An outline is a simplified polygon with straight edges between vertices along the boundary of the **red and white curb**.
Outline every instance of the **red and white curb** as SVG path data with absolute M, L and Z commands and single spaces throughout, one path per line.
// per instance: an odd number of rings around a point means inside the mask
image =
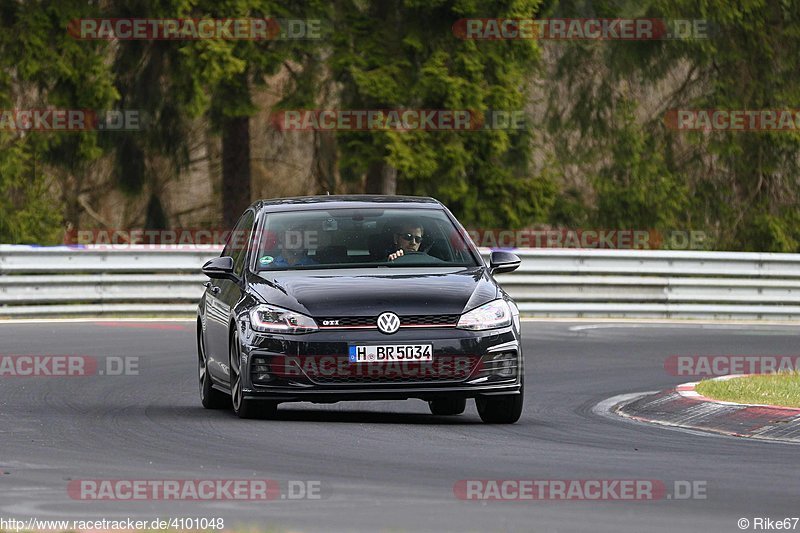
M 634 394 L 609 399 L 596 406 L 606 411 L 632 420 L 687 430 L 755 439 L 796 443 L 800 443 L 800 409 L 770 405 L 744 404 L 710 399 L 696 392 L 697 382 L 683 384 L 668 390 L 657 392 Z M 743 375 L 730 375 L 716 379 L 732 379 Z

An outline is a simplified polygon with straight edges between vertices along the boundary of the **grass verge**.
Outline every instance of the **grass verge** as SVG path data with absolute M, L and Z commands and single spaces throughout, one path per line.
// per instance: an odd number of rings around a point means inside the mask
M 700 382 L 695 389 L 698 393 L 709 398 L 725 401 L 754 404 L 766 404 L 780 406 L 800 408 L 800 371 L 771 374 L 756 375 L 725 380 L 708 380 Z

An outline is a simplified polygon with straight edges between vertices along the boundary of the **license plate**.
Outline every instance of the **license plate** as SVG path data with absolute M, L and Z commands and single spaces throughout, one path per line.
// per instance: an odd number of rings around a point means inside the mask
M 353 345 L 349 346 L 349 359 L 350 363 L 409 361 L 428 362 L 433 360 L 432 351 L 432 345 L 429 344 L 425 345 L 365 345 L 361 346 Z

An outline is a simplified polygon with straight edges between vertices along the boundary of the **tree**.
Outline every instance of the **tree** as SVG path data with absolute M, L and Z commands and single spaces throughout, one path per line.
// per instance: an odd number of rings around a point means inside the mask
M 220 68 L 228 73 L 224 76 L 214 76 L 207 84 L 211 95 L 210 114 L 213 127 L 220 132 L 222 139 L 222 203 L 223 225 L 231 228 L 251 201 L 250 118 L 257 110 L 252 101 L 252 90 L 264 88 L 268 77 L 277 73 L 287 60 L 302 57 L 315 45 L 304 42 L 294 42 L 285 38 L 284 34 L 279 34 L 274 39 L 226 41 L 213 44 L 226 53 Z M 318 16 L 322 9 L 322 3 L 315 1 L 286 7 L 283 3 L 267 0 L 227 0 L 223 2 L 213 1 L 201 2 L 196 10 L 210 16 L 232 18 L 241 17 L 270 18 L 272 30 L 277 30 L 281 20 Z M 198 66 L 205 60 L 197 57 Z
M 56 3 L 40 1 L 26 3 L 7 0 L 0 3 L 0 107 L 10 118 L 20 111 L 45 108 L 107 110 L 120 97 L 114 87 L 107 62 L 107 42 L 79 42 L 67 33 L 68 22 L 81 16 L 90 16 L 94 11 L 83 2 L 71 1 Z M 15 243 L 33 242 L 54 243 L 59 239 L 63 223 L 75 223 L 79 209 L 78 202 L 86 166 L 103 154 L 97 131 L 64 132 L 11 130 L 5 127 L 0 130 L 0 241 Z
M 708 1 L 653 1 L 644 3 L 561 1 L 550 3 L 546 12 L 561 17 L 643 17 L 670 20 L 692 18 L 708 21 L 708 38 L 628 42 L 555 42 L 550 45 L 555 56 L 551 78 L 548 127 L 557 160 L 579 166 L 577 173 L 588 177 L 582 198 L 593 224 L 654 229 L 701 229 L 710 234 L 717 249 L 775 251 L 800 251 L 798 159 L 799 132 L 745 132 L 737 131 L 691 132 L 668 129 L 664 119 L 669 111 L 679 109 L 782 109 L 796 107 L 800 84 L 796 61 L 800 47 L 800 7 L 794 3 L 757 1 L 738 6 Z
M 369 3 L 341 0 L 335 6 L 335 33 L 330 64 L 335 81 L 339 84 L 343 109 L 423 109 L 468 110 L 480 115 L 492 110 L 519 111 L 525 108 L 527 83 L 539 57 L 536 41 L 479 41 L 461 39 L 453 33 L 453 26 L 459 19 L 473 17 L 534 17 L 537 11 L 538 0 L 482 2 L 434 0 L 397 0 Z M 342 174 L 356 180 L 365 175 L 365 192 L 384 194 L 397 192 L 434 195 L 452 206 L 459 216 L 469 224 L 517 226 L 545 217 L 556 193 L 547 176 L 533 172 L 530 165 L 531 131 L 527 128 L 519 130 L 483 129 L 476 131 L 389 131 L 339 132 Z

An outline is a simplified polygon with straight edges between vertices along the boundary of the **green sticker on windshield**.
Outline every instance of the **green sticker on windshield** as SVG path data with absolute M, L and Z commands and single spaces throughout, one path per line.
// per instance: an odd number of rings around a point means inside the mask
M 261 265 L 267 265 L 275 260 L 272 256 L 264 256 L 259 259 L 260 266 Z

